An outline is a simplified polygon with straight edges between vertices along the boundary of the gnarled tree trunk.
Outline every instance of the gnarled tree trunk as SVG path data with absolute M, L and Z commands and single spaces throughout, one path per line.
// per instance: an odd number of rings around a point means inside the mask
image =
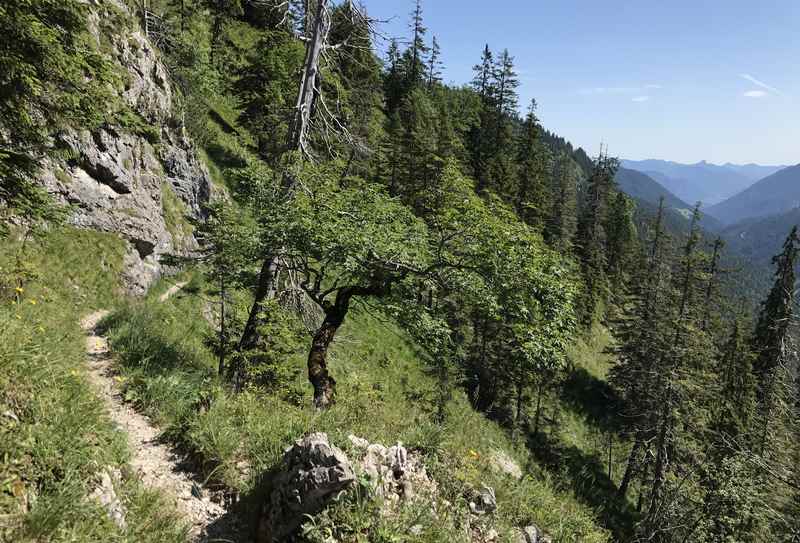
M 334 304 L 324 303 L 323 308 L 325 315 L 323 322 L 314 334 L 307 364 L 308 370 L 308 378 L 314 389 L 314 406 L 318 409 L 325 409 L 331 406 L 335 401 L 335 389 L 336 381 L 329 373 L 327 365 L 327 356 L 328 350 L 335 337 L 335 335 L 343 323 L 349 309 L 351 299 L 355 296 L 379 296 L 388 292 L 388 284 L 366 286 L 351 286 L 338 289 Z

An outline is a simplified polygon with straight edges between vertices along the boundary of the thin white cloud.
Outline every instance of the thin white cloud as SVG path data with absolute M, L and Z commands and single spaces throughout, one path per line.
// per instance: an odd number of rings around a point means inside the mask
M 589 88 L 581 89 L 580 93 L 589 95 L 594 94 L 624 94 L 633 93 L 638 91 L 641 89 L 638 87 L 595 87 Z
M 632 99 L 633 102 L 645 102 L 649 101 L 650 97 L 645 95 L 641 96 L 637 96 L 633 98 Z
M 662 85 L 652 84 L 645 84 L 647 85 L 635 86 L 601 87 L 592 87 L 579 90 L 579 94 L 586 95 L 641 95 L 644 91 L 662 89 Z
M 745 97 L 752 98 L 762 98 L 767 96 L 769 94 L 765 91 L 761 90 L 750 90 L 752 91 L 747 91 L 743 93 L 744 98 Z
M 780 95 L 783 94 L 778 89 L 767 84 L 757 79 L 749 74 L 744 73 L 739 76 L 748 81 L 761 88 L 773 93 Z

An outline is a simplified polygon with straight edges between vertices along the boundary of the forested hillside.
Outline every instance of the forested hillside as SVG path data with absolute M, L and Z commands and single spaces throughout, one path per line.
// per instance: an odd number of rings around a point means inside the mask
M 800 165 L 796 165 L 781 170 L 759 181 L 747 189 L 732 197 L 709 208 L 709 212 L 717 218 L 727 224 L 731 224 L 745 220 L 783 214 L 795 208 L 800 206 Z
M 517 60 L 503 43 L 476 45 L 472 80 L 449 86 L 435 29 L 426 27 L 422 1 L 411 2 L 407 35 L 387 40 L 366 6 L 347 1 L 213 0 L 96 1 L 42 0 L 0 6 L 0 123 L 0 339 L 0 539 L 11 541 L 339 541 L 790 542 L 800 537 L 800 490 L 797 362 L 793 345 L 798 231 L 788 228 L 773 260 L 771 290 L 753 315 L 752 280 L 730 266 L 724 241 L 705 234 L 701 212 L 623 168 L 604 152 L 595 158 L 540 125 L 536 101 L 520 104 Z

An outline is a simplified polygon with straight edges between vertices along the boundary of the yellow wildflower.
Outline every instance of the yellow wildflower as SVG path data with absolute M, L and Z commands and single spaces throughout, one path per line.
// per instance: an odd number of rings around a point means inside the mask
M 16 287 L 15 290 L 16 292 L 20 293 L 24 292 L 24 289 L 21 287 Z
M 30 301 L 31 305 L 36 305 L 36 303 L 37 303 L 35 299 L 31 299 Z

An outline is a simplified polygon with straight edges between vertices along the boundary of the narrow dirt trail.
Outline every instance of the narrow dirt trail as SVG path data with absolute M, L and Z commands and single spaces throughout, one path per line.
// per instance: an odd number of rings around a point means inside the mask
M 88 373 L 89 379 L 104 402 L 111 418 L 127 436 L 133 457 L 129 463 L 146 488 L 156 489 L 174 500 L 177 509 L 185 521 L 189 524 L 191 540 L 196 542 L 227 541 L 239 541 L 235 534 L 239 531 L 231 519 L 224 518 L 227 510 L 222 505 L 213 501 L 209 492 L 194 481 L 191 474 L 182 469 L 183 457 L 176 451 L 159 441 L 159 430 L 144 416 L 136 411 L 123 399 L 113 367 L 113 361 L 107 339 L 97 333 L 97 325 L 109 312 L 102 309 L 83 318 L 80 324 L 87 334 L 86 343 Z M 186 284 L 177 284 L 158 300 L 164 302 Z

